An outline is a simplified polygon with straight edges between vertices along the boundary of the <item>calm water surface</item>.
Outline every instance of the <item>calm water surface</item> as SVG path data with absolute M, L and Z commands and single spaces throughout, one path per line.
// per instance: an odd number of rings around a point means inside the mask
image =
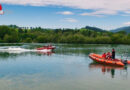
M 116 67 L 106 66 L 99 64 L 93 63 L 93 61 L 87 56 L 91 53 L 96 53 L 101 54 L 104 52 L 111 51 L 112 47 L 116 49 L 116 57 L 124 59 L 128 58 L 130 61 L 130 46 L 128 45 L 91 45 L 65 44 L 53 44 L 58 48 L 53 52 L 38 52 L 34 50 L 37 46 L 38 47 L 48 44 L 0 44 L 0 90 L 130 90 L 130 67 L 129 65 L 125 67 Z M 14 48 L 18 51 L 12 50 L 10 49 Z

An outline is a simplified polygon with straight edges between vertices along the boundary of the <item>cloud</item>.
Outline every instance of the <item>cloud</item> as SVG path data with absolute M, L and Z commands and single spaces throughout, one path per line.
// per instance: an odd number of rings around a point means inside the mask
M 67 15 L 73 15 L 74 13 L 70 11 L 65 11 L 63 12 L 58 12 L 58 14 Z
M 92 13 L 83 13 L 79 15 L 84 16 L 94 16 L 101 17 L 103 16 L 98 14 Z
M 56 6 L 62 6 L 78 9 L 87 9 L 94 10 L 100 12 L 98 11 L 102 11 L 106 14 L 105 15 L 109 14 L 109 15 L 118 14 L 120 12 L 126 13 L 124 12 L 126 11 L 130 11 L 130 0 L 1 0 L 0 2 L 5 4 L 9 4 L 24 5 L 39 6 L 49 6 L 47 5 Z M 94 15 L 96 14 L 90 13 Z
M 130 15 L 126 14 L 122 14 L 121 16 L 130 16 Z
M 90 13 L 87 12 L 79 14 L 82 16 L 94 16 L 101 17 L 105 15 L 116 15 L 118 13 L 116 11 L 108 10 L 100 10 L 93 12 L 88 12 Z
M 125 13 L 130 14 L 130 9 L 129 11 L 125 11 Z
M 126 22 L 122 24 L 125 24 L 123 25 L 130 26 L 130 22 Z
M 71 18 L 65 18 L 63 21 L 74 23 L 78 22 L 78 20 Z

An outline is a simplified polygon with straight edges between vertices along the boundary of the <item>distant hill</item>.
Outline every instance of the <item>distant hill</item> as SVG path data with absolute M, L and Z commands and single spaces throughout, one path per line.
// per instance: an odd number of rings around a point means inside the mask
M 107 32 L 105 30 L 95 27 L 87 26 L 84 28 L 87 29 L 99 32 Z
M 111 32 L 115 32 L 124 31 L 128 33 L 130 33 L 130 26 L 126 26 L 128 27 L 123 27 L 112 30 L 111 31 Z

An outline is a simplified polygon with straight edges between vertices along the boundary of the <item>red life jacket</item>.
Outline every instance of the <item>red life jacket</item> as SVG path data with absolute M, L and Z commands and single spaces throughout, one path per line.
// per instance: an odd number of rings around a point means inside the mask
M 102 54 L 102 57 L 105 58 L 106 58 L 106 54 Z

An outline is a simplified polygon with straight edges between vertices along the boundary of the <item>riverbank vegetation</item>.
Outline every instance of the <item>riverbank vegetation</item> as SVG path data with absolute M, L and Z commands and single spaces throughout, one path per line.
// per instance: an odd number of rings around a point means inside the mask
M 106 31 L 101 31 L 84 28 L 78 29 L 45 29 L 40 27 L 32 28 L 21 28 L 15 25 L 11 25 L 7 26 L 1 25 L 0 28 L 0 43 L 72 43 L 89 44 L 130 44 L 130 34 L 126 33 L 127 32 L 122 31 L 115 33 L 110 32 Z

